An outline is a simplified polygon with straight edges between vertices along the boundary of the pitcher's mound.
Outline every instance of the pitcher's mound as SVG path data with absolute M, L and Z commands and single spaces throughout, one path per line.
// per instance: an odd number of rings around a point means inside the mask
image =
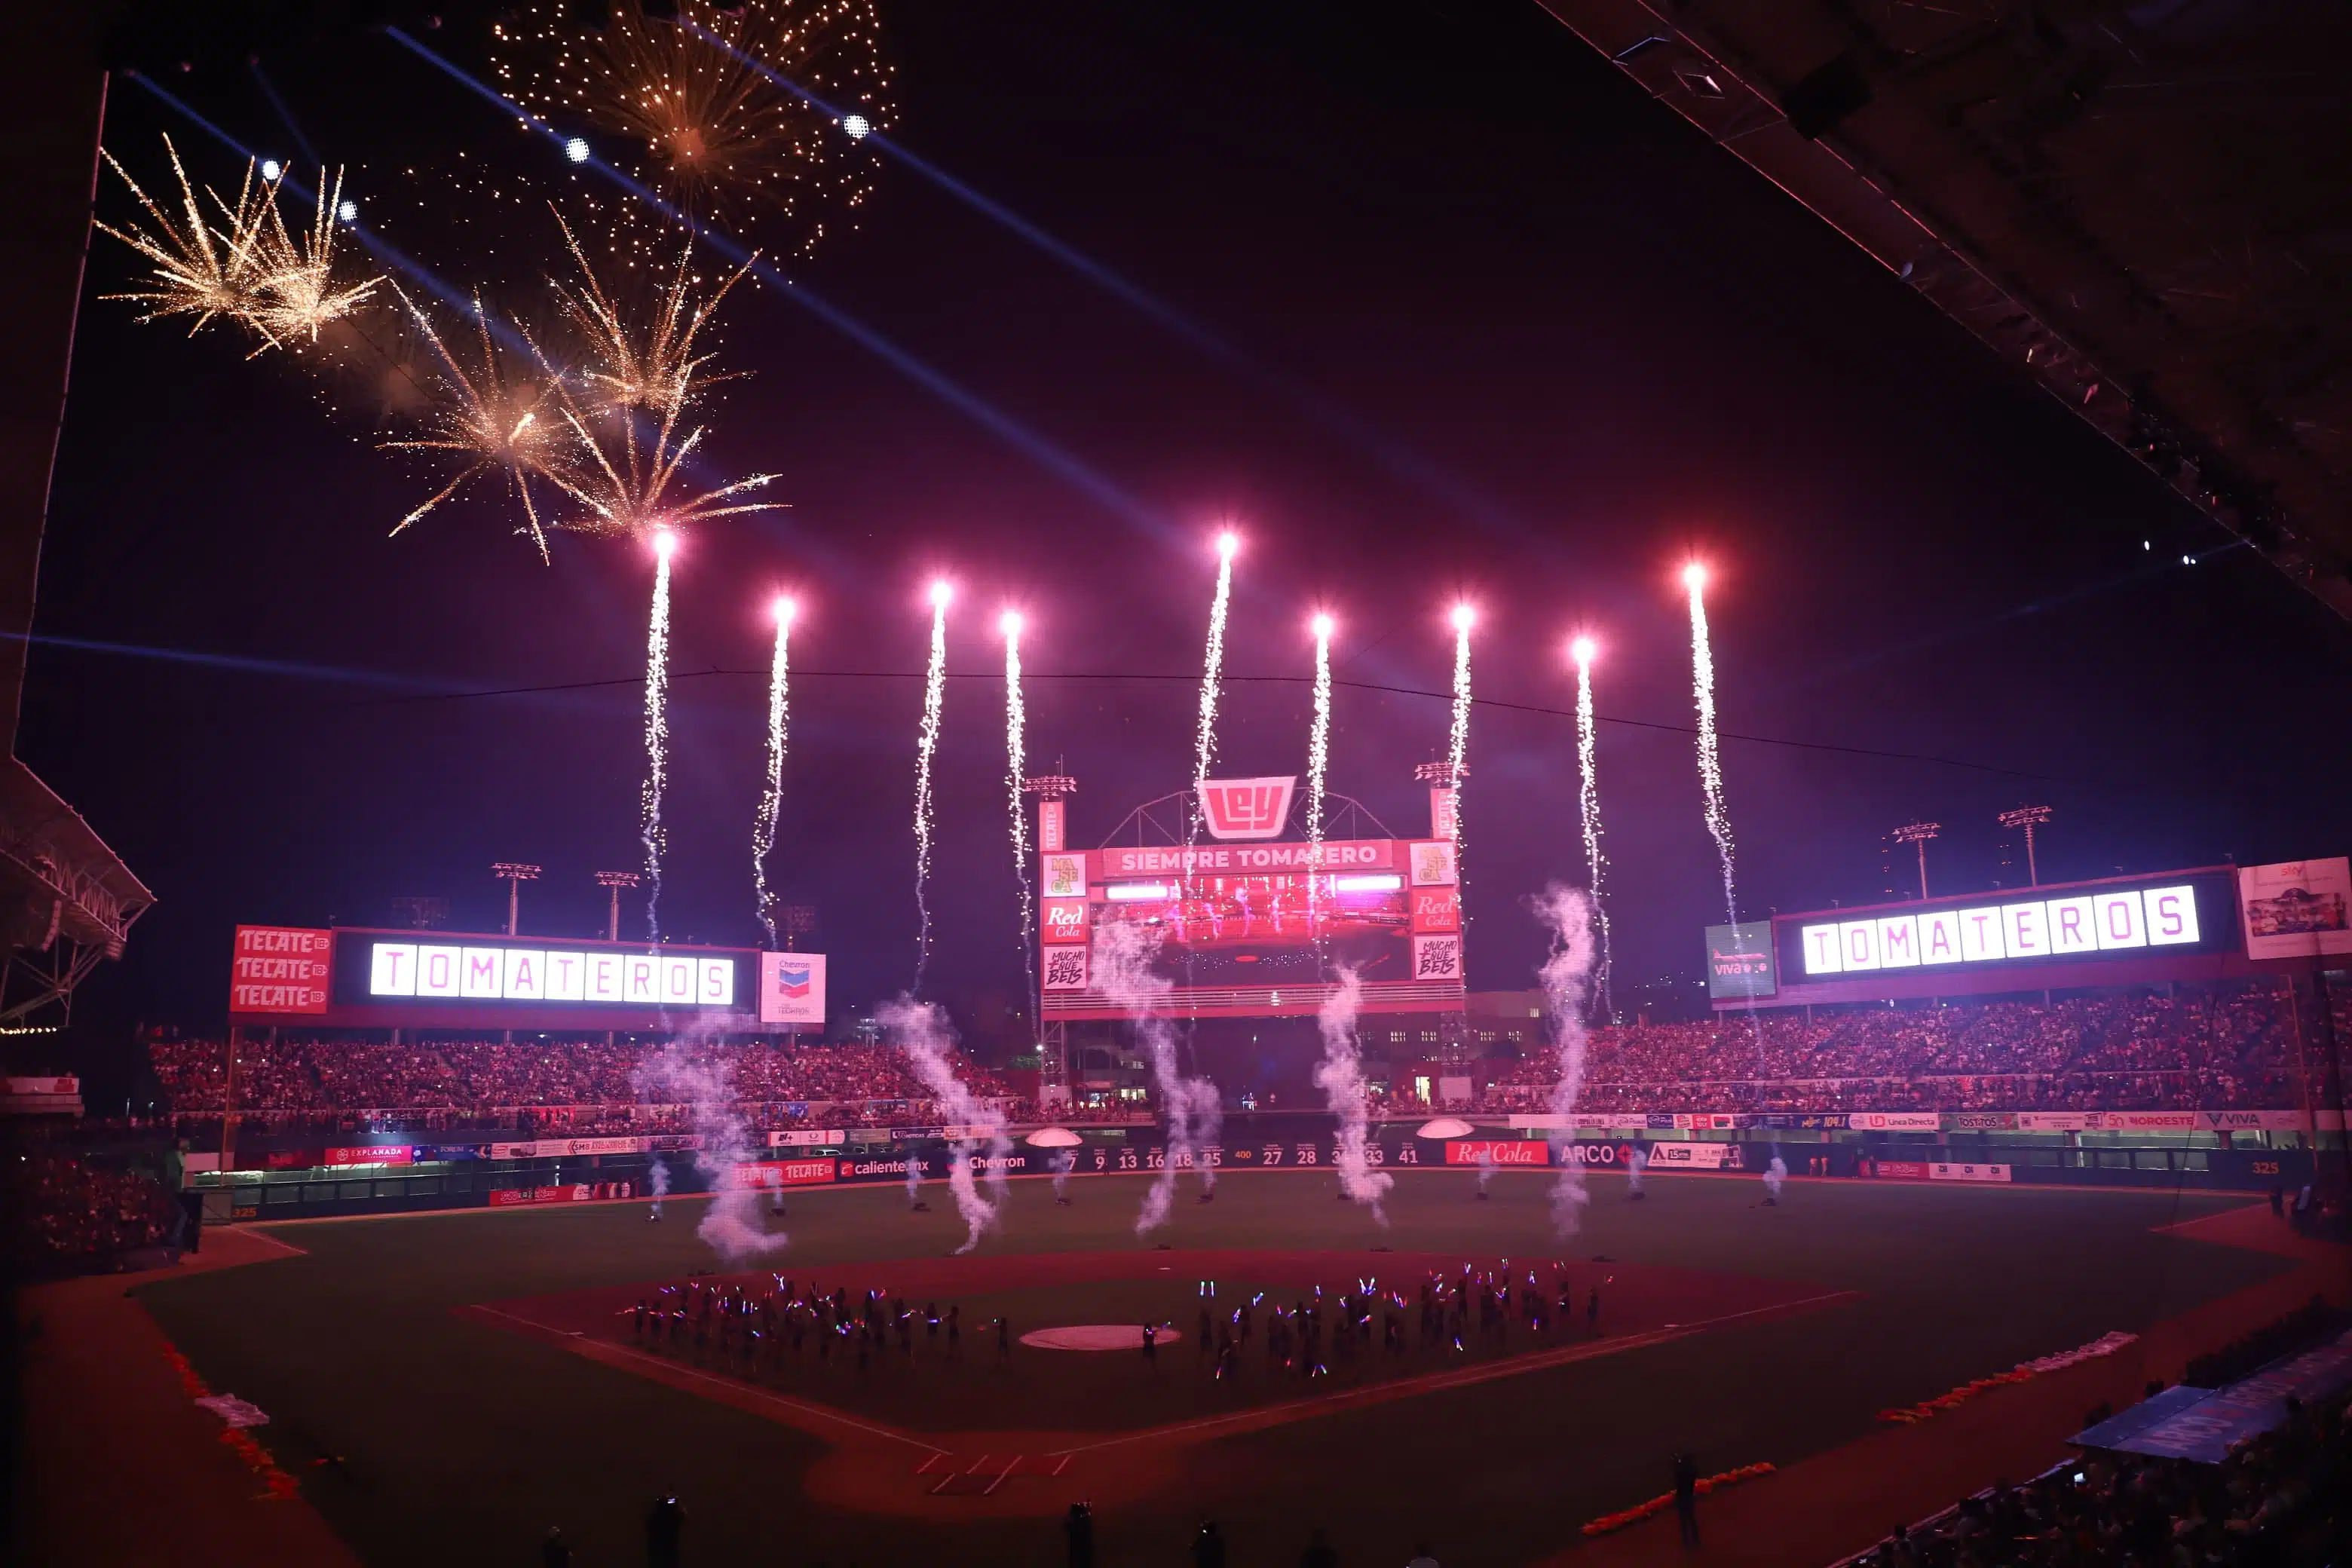
M 1139 1324 L 1087 1324 L 1042 1329 L 1020 1336 L 1023 1344 L 1045 1350 L 1090 1352 L 1127 1351 L 1139 1352 L 1142 1347 L 1142 1330 Z M 1173 1325 L 1161 1325 L 1160 1339 L 1173 1346 Z

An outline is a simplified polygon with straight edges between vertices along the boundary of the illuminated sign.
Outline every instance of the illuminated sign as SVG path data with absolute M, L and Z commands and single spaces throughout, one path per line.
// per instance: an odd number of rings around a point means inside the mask
M 1229 780 L 1201 780 L 1197 786 L 1202 823 L 1212 837 L 1220 840 L 1259 840 L 1277 837 L 1286 825 L 1297 778 L 1294 775 Z
M 372 944 L 367 993 L 372 996 L 459 1000 L 505 1000 L 667 1007 L 729 1008 L 735 1004 L 735 963 L 732 959 L 610 950 L 590 952 L 382 942 Z
M 2090 892 L 2059 898 L 1934 910 L 1919 913 L 1803 924 L 1799 933 L 1804 973 L 1809 975 L 1862 973 L 1995 962 L 2035 961 L 2152 947 L 2194 945 L 2202 941 L 2193 885 Z
M 761 1023 L 824 1024 L 826 1005 L 826 958 L 824 954 L 768 952 L 760 954 L 760 1016 Z
M 240 1014 L 319 1015 L 328 1011 L 334 934 L 327 930 L 240 925 L 236 930 L 230 1011 Z

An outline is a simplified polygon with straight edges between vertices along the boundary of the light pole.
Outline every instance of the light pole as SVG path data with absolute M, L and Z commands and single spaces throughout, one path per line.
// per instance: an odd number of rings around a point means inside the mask
M 1997 817 L 1998 823 L 2005 827 L 2022 830 L 2029 865 L 2030 885 L 2038 887 L 2038 868 L 2035 858 L 2035 834 L 2037 826 L 2050 821 L 2054 814 L 2053 808 L 2047 805 L 2028 805 L 2000 813 Z
M 620 892 L 624 888 L 635 889 L 642 880 L 640 874 L 633 871 L 602 871 L 595 874 L 595 882 L 610 890 L 607 941 L 617 942 Z
M 784 951 L 794 951 L 797 939 L 809 933 L 814 929 L 817 911 L 814 906 L 803 904 L 773 905 L 775 921 L 782 939 Z
M 1896 842 L 1915 845 L 1917 848 L 1919 885 L 1919 897 L 1923 902 L 1929 898 L 1924 844 L 1938 836 L 1941 825 L 1932 822 L 1916 822 L 1897 827 L 1892 836 Z
M 510 938 L 518 933 L 519 886 L 521 880 L 539 879 L 542 868 L 537 865 L 502 862 L 492 865 L 493 877 L 508 880 L 509 884 L 509 896 L 506 932 Z

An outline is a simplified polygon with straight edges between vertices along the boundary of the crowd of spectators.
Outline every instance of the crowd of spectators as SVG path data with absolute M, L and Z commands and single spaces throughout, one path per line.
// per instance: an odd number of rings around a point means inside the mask
M 388 1044 L 331 1040 L 300 1041 L 257 1037 L 240 1041 L 236 1059 L 236 1106 L 240 1118 L 257 1122 L 439 1131 L 508 1126 L 530 1134 L 578 1136 L 688 1131 L 692 1105 L 712 1082 L 765 1125 L 783 1125 L 821 1107 L 824 1125 L 848 1127 L 936 1120 L 940 1111 L 898 1049 L 866 1043 L 749 1044 L 683 1050 L 674 1058 L 657 1047 L 603 1040 Z M 227 1100 L 228 1068 L 226 1042 L 159 1037 L 148 1041 L 149 1058 L 174 1118 L 216 1120 Z M 975 1098 L 1021 1110 L 1006 1080 L 967 1058 L 957 1059 L 958 1076 Z
M 2202 1564 L 2337 1563 L 2352 1544 L 2352 1429 L 2342 1396 L 2314 1409 L 2291 1403 L 2284 1426 L 2239 1445 L 2221 1465 L 2101 1452 L 2060 1466 L 2022 1487 L 1999 1486 L 1916 1528 L 1900 1530 L 1852 1568 L 2030 1568 L 2091 1563 Z
M 2292 1020 L 2279 994 L 2263 987 L 2212 987 L 2189 991 L 1902 1008 L 1869 1007 L 1840 1013 L 1731 1015 L 1701 1022 L 1595 1026 L 1590 1033 L 1582 1107 L 1598 1110 L 2105 1110 L 2283 1108 L 2300 1103 Z M 1494 1111 L 1546 1110 L 1559 1065 L 1549 1052 L 1536 1050 L 1481 1076 L 1475 1105 Z
M 2254 984 L 1937 1005 L 1732 1014 L 1697 1022 L 1595 1026 L 1590 1032 L 1580 1108 L 1598 1111 L 2095 1110 L 2293 1108 L 2302 1103 L 2293 1018 L 2276 989 Z M 671 1058 L 654 1047 L 590 1040 L 409 1044 L 246 1040 L 237 1054 L 236 1100 L 240 1117 L 437 1130 L 490 1126 L 558 1136 L 684 1131 L 688 1123 L 680 1076 L 717 1072 L 730 1097 L 767 1127 L 821 1113 L 824 1125 L 851 1127 L 953 1119 L 929 1098 L 898 1048 L 861 1042 L 732 1045 Z M 156 1038 L 150 1056 L 172 1112 L 184 1119 L 220 1113 L 228 1073 L 224 1042 Z M 1559 1066 L 1549 1047 L 1530 1042 L 1520 1056 L 1473 1064 L 1473 1110 L 1547 1110 Z M 1025 1117 L 1034 1113 L 1002 1077 L 960 1057 L 957 1071 L 972 1094 Z M 1392 1089 L 1374 1110 L 1413 1110 L 1409 1065 L 1393 1064 Z
M 35 1267 L 86 1264 L 163 1242 L 177 1216 L 176 1205 L 160 1182 L 142 1171 L 94 1162 L 74 1154 L 29 1149 L 12 1153 L 6 1163 L 5 1190 L 10 1257 L 18 1263 Z

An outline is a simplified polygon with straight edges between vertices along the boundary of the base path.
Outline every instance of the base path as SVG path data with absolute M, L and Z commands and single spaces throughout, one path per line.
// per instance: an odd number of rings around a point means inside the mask
M 305 1500 L 274 1497 L 236 1452 L 222 1442 L 223 1418 L 192 1402 L 167 1338 L 130 1291 L 139 1285 L 201 1270 L 262 1263 L 298 1255 L 300 1250 L 253 1231 L 207 1229 L 203 1252 L 186 1256 L 177 1268 L 84 1278 L 26 1289 L 16 1303 L 24 1377 L 13 1561 L 26 1564 L 236 1563 L 241 1568 L 356 1568 L 358 1560 Z

